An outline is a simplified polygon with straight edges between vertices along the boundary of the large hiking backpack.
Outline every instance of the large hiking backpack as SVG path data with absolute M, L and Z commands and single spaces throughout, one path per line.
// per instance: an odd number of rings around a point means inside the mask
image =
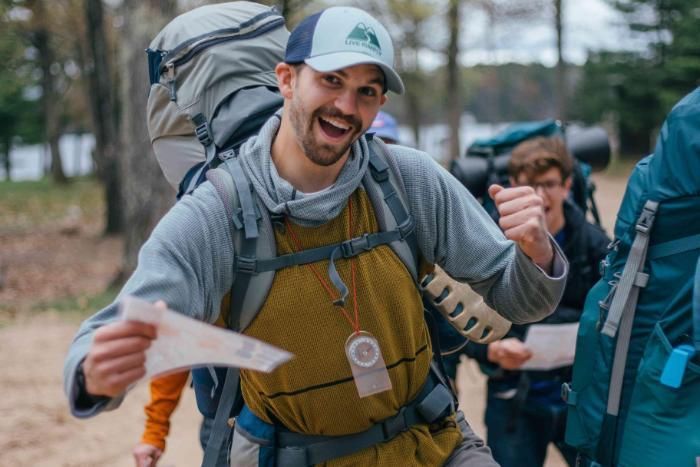
M 480 199 L 485 209 L 496 219 L 497 213 L 494 203 L 486 194 L 489 186 L 495 183 L 506 187 L 510 185 L 507 168 L 511 152 L 519 143 L 535 137 L 561 137 L 565 141 L 567 148 L 573 157 L 574 163 L 572 178 L 571 199 L 585 213 L 590 212 L 596 223 L 600 225 L 599 213 L 594 199 L 595 185 L 590 176 L 593 169 L 600 170 L 607 166 L 610 155 L 609 141 L 606 132 L 600 127 L 583 128 L 574 126 L 565 128 L 559 121 L 552 120 L 511 124 L 493 137 L 475 140 L 467 149 L 466 156 L 452 161 L 450 171 L 472 194 L 475 198 Z
M 700 324 L 696 324 L 693 344 L 693 289 L 695 281 L 695 317 L 699 317 L 698 259 L 700 255 L 700 87 L 675 106 L 662 127 L 654 153 L 639 162 L 630 177 L 615 225 L 615 239 L 603 264 L 603 276 L 588 295 L 580 322 L 572 382 L 563 386 L 562 394 L 568 405 L 566 441 L 590 461 L 606 466 L 696 466 L 700 453 L 700 367 L 697 356 L 691 361 L 688 343 L 700 351 Z
M 239 1 L 198 7 L 177 17 L 164 27 L 151 43 L 147 51 L 151 86 L 147 106 L 147 124 L 155 154 L 167 180 L 181 195 L 190 192 L 203 181 L 207 168 L 217 166 L 221 159 L 216 156 L 229 149 L 237 147 L 250 136 L 256 134 L 264 122 L 282 106 L 282 99 L 278 92 L 274 68 L 283 58 L 289 33 L 284 24 L 284 18 L 272 8 L 254 2 Z

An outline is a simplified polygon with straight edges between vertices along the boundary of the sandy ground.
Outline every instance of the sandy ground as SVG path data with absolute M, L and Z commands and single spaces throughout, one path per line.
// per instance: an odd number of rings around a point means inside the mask
M 75 316 L 52 312 L 28 313 L 6 312 L 0 323 L 0 395 L 0 466 L 91 466 L 124 467 L 133 465 L 130 451 L 139 438 L 144 419 L 142 408 L 148 397 L 146 384 L 136 386 L 119 410 L 88 420 L 78 420 L 70 416 L 62 388 L 62 365 L 66 350 L 79 324 Z M 0 238 L 3 262 L 11 264 L 5 288 L 0 291 L 0 303 L 15 311 L 32 300 L 68 295 L 77 291 L 97 291 L 106 286 L 118 264 L 121 245 L 117 239 L 101 240 L 92 232 L 85 232 L 77 236 L 64 238 L 40 251 L 30 247 L 29 238 Z M 172 429 L 167 450 L 158 466 L 164 467 L 200 465 L 201 457 L 197 436 L 199 419 L 192 391 L 187 390 L 172 420 Z M 458 376 L 461 406 L 476 432 L 483 435 L 484 378 L 474 364 L 467 362 L 460 366 Z M 597 197 L 605 228 L 610 233 L 624 187 L 624 178 L 599 177 Z M 47 274 L 64 274 L 66 278 L 49 291 L 41 289 L 41 280 Z M 553 451 L 546 462 L 548 467 L 565 465 Z M 25 271 L 25 275 L 15 274 L 17 270 Z

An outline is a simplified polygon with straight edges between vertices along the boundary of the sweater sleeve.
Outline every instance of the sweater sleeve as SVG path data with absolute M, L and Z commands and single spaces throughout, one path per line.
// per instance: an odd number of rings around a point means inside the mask
M 132 295 L 151 302 L 162 300 L 172 309 L 198 319 L 212 323 L 217 319 L 221 300 L 232 282 L 233 251 L 229 223 L 224 206 L 212 185 L 207 182 L 180 201 L 163 217 L 139 252 L 137 267 L 118 295 L 115 301 L 83 322 L 70 347 L 64 365 L 64 388 L 73 415 L 80 418 L 90 417 L 104 410 L 111 410 L 119 406 L 124 396 L 91 400 L 80 396 L 85 392 L 78 384 L 77 369 L 88 353 L 94 333 L 99 327 L 119 320 L 119 301 L 123 296 Z
M 144 430 L 142 435 L 141 442 L 155 446 L 164 451 L 166 444 L 166 439 L 169 432 L 170 424 L 170 417 L 178 404 L 188 379 L 189 371 L 182 371 L 155 378 L 150 383 L 150 401 L 144 408 L 146 419 Z
M 552 276 L 547 274 L 530 260 L 514 242 L 506 239 L 500 229 L 470 193 L 450 174 L 424 153 L 407 148 L 392 146 L 389 163 L 399 174 L 404 184 L 410 211 L 415 217 L 417 238 L 420 249 L 426 260 L 439 265 L 454 278 L 469 283 L 473 289 L 483 296 L 487 304 L 513 323 L 522 323 L 539 321 L 551 313 L 559 301 L 565 286 L 568 264 L 561 250 L 550 237 L 555 256 Z

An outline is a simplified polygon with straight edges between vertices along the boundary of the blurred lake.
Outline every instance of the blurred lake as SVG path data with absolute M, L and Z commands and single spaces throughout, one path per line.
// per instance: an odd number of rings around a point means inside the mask
M 67 134 L 62 136 L 59 142 L 64 171 L 68 177 L 92 174 L 95 166 L 91 155 L 95 145 L 95 140 L 93 134 Z M 11 151 L 11 179 L 15 181 L 40 179 L 49 172 L 50 162 L 50 154 L 48 146 L 38 144 L 34 145 L 15 146 Z M 418 148 L 426 152 L 439 161 L 447 161 L 451 155 L 447 154 L 449 147 L 449 127 L 445 124 L 424 125 L 420 131 L 420 142 Z M 464 154 L 467 146 L 477 138 L 489 137 L 504 128 L 507 123 L 489 124 L 475 122 L 471 116 L 465 115 L 462 119 L 461 129 L 460 154 Z M 416 147 L 412 131 L 408 127 L 400 126 L 399 131 L 401 143 L 407 146 Z M 5 179 L 4 167 L 0 167 L 0 179 Z
M 74 176 L 91 174 L 94 170 L 94 165 L 91 154 L 95 146 L 95 140 L 93 134 L 65 134 L 60 138 L 59 143 L 64 171 L 67 176 Z M 50 163 L 50 151 L 47 145 L 32 145 L 14 146 L 10 152 L 11 164 L 10 174 L 13 181 L 36 180 L 49 173 Z M 0 179 L 5 179 L 5 168 L 0 166 Z

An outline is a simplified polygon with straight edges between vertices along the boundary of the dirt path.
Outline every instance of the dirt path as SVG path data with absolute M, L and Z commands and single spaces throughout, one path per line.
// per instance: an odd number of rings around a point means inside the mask
M 144 383 L 134 389 L 119 410 L 87 420 L 77 420 L 70 416 L 62 388 L 62 367 L 65 353 L 79 324 L 76 318 L 52 312 L 25 315 L 34 300 L 68 296 L 77 292 L 98 292 L 109 282 L 117 268 L 122 244 L 117 240 L 100 240 L 92 230 L 73 237 L 52 238 L 52 243 L 40 235 L 0 238 L 2 246 L 2 262 L 10 265 L 6 286 L 0 292 L 0 302 L 4 307 L 0 330 L 0 367 L 3 373 L 0 386 L 0 466 L 88 466 L 127 467 L 133 465 L 130 452 L 140 435 L 144 419 L 142 408 L 147 399 L 147 387 Z M 165 467 L 200 465 L 201 457 L 197 435 L 199 419 L 191 389 L 187 391 L 172 421 L 172 430 L 167 451 L 158 466 Z M 483 435 L 484 378 L 475 366 L 470 363 L 461 365 L 458 378 L 461 404 L 476 432 Z M 596 177 L 598 185 L 597 197 L 605 228 L 610 233 L 624 185 L 624 178 Z M 564 465 L 554 453 L 548 460 L 547 467 Z

